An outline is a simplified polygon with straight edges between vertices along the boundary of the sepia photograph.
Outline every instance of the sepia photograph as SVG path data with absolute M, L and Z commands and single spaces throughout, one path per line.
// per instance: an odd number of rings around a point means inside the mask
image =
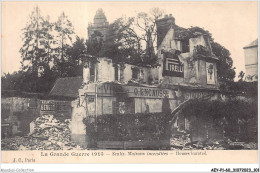
M 174 152 L 176 156 L 199 150 L 196 155 L 205 155 L 212 150 L 239 152 L 245 150 L 256 151 L 252 157 L 257 160 L 258 144 L 258 1 L 199 2 L 189 1 L 178 2 L 174 1 L 158 2 L 108 2 L 42 2 L 18 2 L 2 1 L 1 74 L 1 147 L 2 159 L 11 158 L 9 153 L 40 152 L 42 156 L 66 156 L 66 151 L 80 151 L 82 156 L 85 151 L 97 151 L 96 155 L 102 157 L 104 153 L 99 151 L 112 151 L 111 158 L 116 151 L 127 151 L 125 155 L 134 156 L 145 154 L 146 156 Z

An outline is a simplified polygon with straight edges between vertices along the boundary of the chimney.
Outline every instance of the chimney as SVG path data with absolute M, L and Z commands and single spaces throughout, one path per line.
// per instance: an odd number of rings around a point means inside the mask
M 157 31 L 157 47 L 159 47 L 164 38 L 168 31 L 172 26 L 175 26 L 175 18 L 171 15 L 173 14 L 169 14 L 169 16 L 167 15 L 163 16 L 165 17 L 161 19 L 159 19 L 156 21 Z

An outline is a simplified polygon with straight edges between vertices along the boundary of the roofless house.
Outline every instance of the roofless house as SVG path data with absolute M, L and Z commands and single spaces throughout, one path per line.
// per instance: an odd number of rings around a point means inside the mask
M 175 18 L 171 15 L 167 15 L 157 21 L 157 41 L 159 66 L 155 67 L 143 67 L 125 63 L 121 64 L 113 63 L 111 59 L 104 57 L 98 57 L 93 61 L 88 61 L 83 70 L 83 84 L 79 91 L 79 99 L 75 102 L 72 117 L 72 133 L 78 135 L 84 135 L 86 133 L 84 124 L 82 122 L 83 118 L 89 116 L 97 116 L 105 114 L 118 114 L 139 113 L 152 112 L 150 113 L 162 112 L 163 105 L 163 101 L 166 97 L 169 101 L 170 109 L 173 110 L 184 101 L 189 99 L 215 96 L 219 86 L 217 78 L 217 72 L 216 63 L 218 59 L 213 53 L 210 45 L 209 38 L 201 33 L 195 33 L 191 38 L 185 38 L 180 34 L 186 30 L 175 24 Z M 104 29 L 108 24 L 105 16 L 102 10 L 99 9 L 94 19 L 94 24 L 91 24 L 88 29 L 88 34 L 99 32 L 105 37 Z

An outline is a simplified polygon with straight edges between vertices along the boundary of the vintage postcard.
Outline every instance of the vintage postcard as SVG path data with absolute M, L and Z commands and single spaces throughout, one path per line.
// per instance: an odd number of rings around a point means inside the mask
M 67 2 L 14 2 L 2 1 L 1 68 L 1 163 L 165 163 L 258 163 L 258 5 L 258 1 L 196 2 L 192 1 L 140 2 Z

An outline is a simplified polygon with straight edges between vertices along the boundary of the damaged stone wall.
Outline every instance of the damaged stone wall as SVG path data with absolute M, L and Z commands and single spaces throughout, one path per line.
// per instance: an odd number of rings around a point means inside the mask
M 31 126 L 31 131 L 26 136 L 22 137 L 18 137 L 18 136 L 11 138 L 6 138 L 1 140 L 1 149 L 4 150 L 79 150 L 83 149 L 83 148 L 71 141 L 71 134 L 70 127 L 71 123 L 69 119 L 67 119 L 60 121 L 56 119 L 55 119 L 53 115 L 43 115 L 45 116 L 40 116 L 32 121 Z
M 86 112 L 86 108 L 83 106 L 78 104 L 78 101 L 73 101 L 72 103 L 73 109 L 71 119 L 71 140 L 77 143 L 82 146 L 86 146 L 87 144 L 85 125 L 83 123 L 83 119 L 87 116 Z
M 115 69 L 114 67 L 111 59 L 104 58 L 100 58 L 99 61 L 99 63 L 97 63 L 97 81 L 115 81 Z
M 86 66 L 83 69 L 83 83 L 96 82 L 108 82 L 117 81 L 121 83 L 127 83 L 132 80 L 142 83 L 150 84 L 151 83 L 158 83 L 158 71 L 156 67 L 152 68 L 153 67 L 145 67 L 137 66 L 129 64 L 113 64 L 111 59 L 103 57 L 102 57 L 98 59 L 98 62 L 94 63 L 90 63 Z M 133 77 L 133 71 L 136 70 L 137 76 L 135 80 Z M 94 68 L 95 73 L 91 75 L 90 70 L 92 68 Z M 117 75 L 117 80 L 116 78 Z
M 189 45 L 190 51 L 188 52 L 194 52 L 194 50 L 195 46 L 200 45 L 206 47 L 207 47 L 206 41 L 204 36 L 202 35 L 200 35 L 195 38 L 190 38 L 189 41 Z
M 40 100 L 33 98 L 10 97 L 6 98 L 2 98 L 1 101 L 1 108 L 2 106 L 1 116 L 2 124 L 7 122 L 10 126 L 10 130 L 11 130 L 10 134 L 13 135 L 21 134 L 25 134 L 29 132 L 29 125 L 32 120 L 39 115 L 40 111 Z
M 158 68 L 159 73 L 158 75 L 159 81 L 163 84 L 187 85 L 191 85 L 208 88 L 218 88 L 217 73 L 216 63 L 216 59 L 212 53 L 209 57 L 207 57 L 200 59 L 194 57 L 194 53 L 197 46 L 202 46 L 210 52 L 212 52 L 208 37 L 200 33 L 194 33 L 189 37 L 188 30 L 177 26 L 173 17 L 166 17 L 157 21 L 157 29 L 160 37 L 158 47 L 158 60 L 160 65 Z M 164 62 L 165 58 L 162 51 L 170 52 L 174 52 L 179 51 L 180 53 L 178 55 L 179 59 L 184 65 L 184 78 L 176 76 L 166 76 L 168 75 L 163 76 Z M 214 78 L 215 82 L 208 82 L 207 79 L 208 75 L 206 66 L 206 62 L 210 62 L 214 67 L 211 69 L 214 70 Z M 179 32 L 183 34 L 182 36 L 179 36 Z M 186 51 L 186 47 L 188 48 Z
M 71 114 L 71 105 L 70 101 L 45 100 L 41 100 L 37 98 L 33 98 L 13 97 L 6 97 L 8 98 L 3 98 L 1 99 L 1 103 L 2 111 L 1 109 L 2 124 L 9 124 L 11 130 L 10 134 L 13 135 L 23 135 L 29 132 L 30 128 L 29 129 L 31 121 L 41 115 L 50 114 L 50 113 L 59 119 L 61 116 L 61 119 L 68 118 L 70 118 Z

